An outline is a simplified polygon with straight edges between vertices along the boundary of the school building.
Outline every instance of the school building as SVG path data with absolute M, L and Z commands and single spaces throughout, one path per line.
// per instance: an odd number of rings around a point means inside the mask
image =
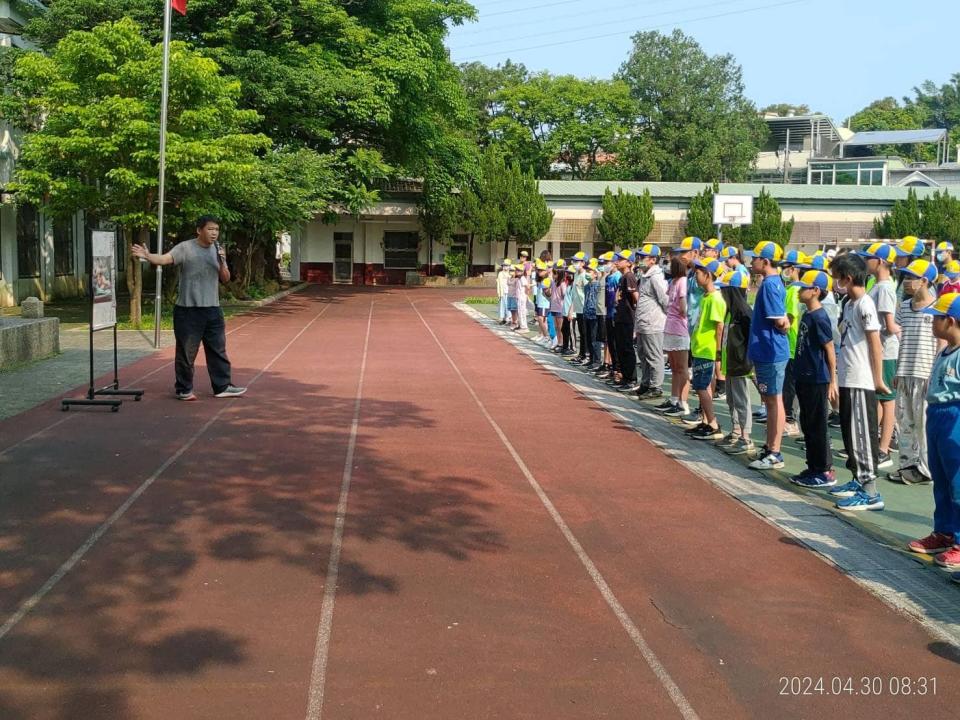
M 359 218 L 345 217 L 335 224 L 324 224 L 319 218 L 292 233 L 291 274 L 293 278 L 322 283 L 368 284 L 405 284 L 408 272 L 442 276 L 444 255 L 451 251 L 468 251 L 471 239 L 465 234 L 456 235 L 450 246 L 429 242 L 418 220 L 416 183 L 406 183 L 389 188 L 381 202 Z M 704 189 L 705 183 L 673 183 L 542 180 L 539 186 L 555 216 L 547 236 L 528 247 L 519 247 L 513 242 L 473 245 L 471 275 L 492 271 L 503 257 L 516 258 L 525 248 L 533 258 L 546 248 L 556 257 L 569 257 L 581 249 L 593 255 L 612 249 L 599 238 L 596 222 L 601 214 L 601 201 L 606 188 L 639 194 L 649 190 L 654 201 L 655 226 L 648 239 L 637 239 L 637 246 L 646 241 L 669 247 L 683 237 L 687 211 L 693 197 Z M 795 219 L 792 244 L 812 250 L 819 247 L 861 243 L 874 236 L 873 221 L 891 209 L 896 200 L 907 198 L 908 187 L 858 185 L 720 184 L 720 193 L 758 196 L 763 188 L 779 202 L 785 220 Z M 913 187 L 920 199 L 934 192 L 934 188 Z

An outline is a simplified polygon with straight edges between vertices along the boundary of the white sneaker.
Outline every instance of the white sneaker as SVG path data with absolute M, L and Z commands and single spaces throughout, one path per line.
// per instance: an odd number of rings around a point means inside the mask
M 222 391 L 215 394 L 215 397 L 220 398 L 226 398 L 239 397 L 245 394 L 248 388 L 229 385 Z

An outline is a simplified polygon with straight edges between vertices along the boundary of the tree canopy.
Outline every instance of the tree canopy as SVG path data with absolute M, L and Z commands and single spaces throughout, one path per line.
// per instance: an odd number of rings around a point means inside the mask
M 602 201 L 602 214 L 597 223 L 597 229 L 602 239 L 617 248 L 637 247 L 644 243 L 654 226 L 653 200 L 647 188 L 642 195 L 626 193 L 621 189 L 614 195 L 608 188 L 605 192 Z

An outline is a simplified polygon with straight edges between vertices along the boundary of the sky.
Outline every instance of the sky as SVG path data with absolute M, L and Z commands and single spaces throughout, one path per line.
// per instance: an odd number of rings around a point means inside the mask
M 841 123 L 877 98 L 911 96 L 913 88 L 928 79 L 940 85 L 960 70 L 960 54 L 952 36 L 960 25 L 960 2 L 911 3 L 900 0 L 611 0 L 471 0 L 479 15 L 479 21 L 452 29 L 448 41 L 453 62 L 479 61 L 492 66 L 510 59 L 531 69 L 586 77 L 611 78 L 629 54 L 631 34 L 648 29 L 670 34 L 674 27 L 695 38 L 709 55 L 731 53 L 742 66 L 747 96 L 760 107 L 774 103 L 805 104 Z

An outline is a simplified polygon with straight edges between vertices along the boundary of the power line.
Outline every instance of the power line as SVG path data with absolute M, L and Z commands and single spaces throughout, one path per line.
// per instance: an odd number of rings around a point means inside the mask
M 526 7 L 518 8 L 491 13 L 487 13 L 484 17 L 490 17 L 514 14 L 526 12 L 534 10 L 543 9 L 582 2 L 582 0 L 557 0 L 557 1 Z
M 602 23 L 591 23 L 590 28 L 596 28 L 617 25 L 657 17 L 668 16 L 674 14 L 730 5 L 744 2 L 744 0 L 724 0 L 720 2 L 712 2 L 700 5 L 625 18 Z M 530 35 L 510 37 L 462 45 L 458 45 L 458 49 L 495 45 L 527 39 Z M 572 27 L 539 34 L 537 37 L 548 37 L 573 32 L 580 32 L 584 28 L 578 27 Z
M 687 19 L 682 21 L 661 24 L 642 28 L 571 39 L 567 40 L 517 48 L 482 54 L 459 59 L 458 62 L 467 62 L 484 58 L 531 50 L 567 45 L 620 36 L 626 33 L 635 34 L 633 33 L 655 30 L 683 25 L 689 23 L 738 15 L 802 3 L 807 0 L 786 0 L 788 1 L 739 10 Z M 543 36 L 528 36 L 531 38 Z M 526 38 L 517 38 L 518 41 Z

